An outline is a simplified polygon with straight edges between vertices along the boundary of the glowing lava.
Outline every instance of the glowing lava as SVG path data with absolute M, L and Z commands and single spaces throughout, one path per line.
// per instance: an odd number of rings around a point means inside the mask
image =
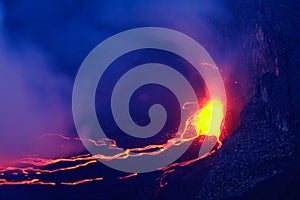
M 64 181 L 58 182 L 56 181 L 42 180 L 44 174 L 50 174 L 65 171 L 70 171 L 96 164 L 97 162 L 97 158 L 104 158 L 108 160 L 119 159 L 126 159 L 131 156 L 142 156 L 146 154 L 148 155 L 155 156 L 174 145 L 180 145 L 184 143 L 195 139 L 199 137 L 201 142 L 206 137 L 213 138 L 214 141 L 217 140 L 217 146 L 213 150 L 202 157 L 198 157 L 187 161 L 177 162 L 161 168 L 157 170 L 163 173 L 160 179 L 160 187 L 167 185 L 163 181 L 167 174 L 174 172 L 177 169 L 174 167 L 183 167 L 210 155 L 222 146 L 219 139 L 222 128 L 224 116 L 224 106 L 219 100 L 210 100 L 204 105 L 202 109 L 196 112 L 193 112 L 186 122 L 186 128 L 180 133 L 180 137 L 176 137 L 169 140 L 163 144 L 151 145 L 140 148 L 127 149 L 125 154 L 123 153 L 110 156 L 100 154 L 96 155 L 84 154 L 73 157 L 59 158 L 54 159 L 48 158 L 43 158 L 38 156 L 30 155 L 5 164 L 0 164 L 0 185 L 30 185 L 34 184 L 47 185 L 70 185 L 70 186 L 82 184 L 87 182 L 100 181 L 104 179 L 101 177 L 95 177 L 82 179 L 74 181 Z M 123 151 L 123 149 L 119 148 L 114 140 L 96 141 L 89 139 L 73 138 L 69 138 L 59 134 L 47 134 L 42 137 L 58 137 L 64 141 L 66 140 L 76 142 L 85 140 L 96 146 L 106 146 L 117 150 L 119 149 Z M 139 175 L 136 173 L 121 177 L 117 179 L 126 179 Z M 46 169 L 50 166 L 52 168 L 54 164 L 58 164 L 68 165 L 63 167 L 57 167 L 53 169 Z M 151 149 L 158 149 L 157 151 L 151 152 L 144 151 Z M 132 154 L 132 152 L 141 152 L 137 154 Z M 193 105 L 197 103 L 189 103 Z M 18 175 L 18 179 L 14 178 Z M 11 178 L 7 179 L 7 177 L 15 177 Z
M 224 107 L 222 103 L 220 101 L 216 100 L 211 100 L 197 113 L 195 114 L 193 119 L 193 123 L 192 123 L 196 130 L 198 136 L 199 135 L 214 136 L 218 138 L 219 138 L 223 120 L 224 118 Z M 214 116 L 214 119 L 211 118 Z

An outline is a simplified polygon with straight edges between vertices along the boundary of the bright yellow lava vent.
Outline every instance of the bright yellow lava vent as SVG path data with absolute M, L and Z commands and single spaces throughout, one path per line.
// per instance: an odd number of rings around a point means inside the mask
M 218 138 L 219 138 L 221 129 L 222 122 L 224 118 L 224 109 L 223 105 L 220 101 L 216 100 L 210 100 L 199 112 L 194 115 L 193 122 L 192 124 L 195 128 L 198 136 L 199 135 L 214 136 Z

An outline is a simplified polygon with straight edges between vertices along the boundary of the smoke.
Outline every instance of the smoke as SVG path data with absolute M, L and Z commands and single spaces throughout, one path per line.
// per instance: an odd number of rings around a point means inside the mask
M 218 0 L 193 1 L 195 0 L 181 1 L 177 0 L 171 1 L 163 0 L 158 2 L 150 1 L 62 1 L 55 0 L 49 1 L 30 0 L 26 1 L 15 1 L 3 0 L 3 6 L 0 5 L 0 75 L 1 103 L 0 123 L 1 149 L 12 151 L 16 150 L 21 151 L 35 138 L 46 133 L 61 133 L 65 135 L 72 134 L 73 125 L 71 115 L 71 102 L 72 82 L 81 63 L 86 55 L 99 43 L 108 37 L 118 32 L 133 28 L 148 26 L 164 27 L 180 31 L 192 37 L 202 44 L 212 57 L 228 79 L 234 81 L 231 76 L 236 66 L 237 47 L 239 43 L 239 32 L 234 25 L 234 18 L 224 3 Z
M 204 46 L 220 66 L 224 66 L 224 63 L 232 59 L 234 49 L 237 38 L 236 26 L 232 26 L 234 19 L 232 14 L 224 3 L 218 0 L 202 0 L 204 1 L 190 0 L 184 1 L 176 0 L 172 1 L 164 0 L 158 2 L 152 1 L 122 1 L 118 0 L 108 1 L 60 1 L 56 0 L 52 1 L 47 1 L 29 0 L 25 2 L 13 2 L 4 0 L 4 4 L 7 9 L 6 24 L 11 34 L 34 42 L 52 57 L 54 62 L 67 71 L 75 74 L 77 68 L 88 53 L 93 48 L 99 43 L 108 37 L 122 31 L 133 28 L 149 26 L 155 26 L 173 29 L 184 33 L 194 38 Z M 232 65 L 226 64 L 227 69 Z M 231 30 L 224 28 L 229 26 Z
M 61 74 L 55 73 L 51 71 L 51 64 L 41 52 L 31 44 L 24 42 L 17 45 L 9 40 L 3 27 L 4 12 L 0 3 L 0 25 L 1 29 L 0 36 L 0 89 L 1 93 L 0 108 L 0 152 L 5 155 L 23 153 L 31 150 L 32 142 L 37 138 L 46 133 L 70 133 L 71 123 L 69 109 L 63 97 L 69 94 L 72 86 L 69 78 Z M 46 144 L 52 147 L 53 144 Z

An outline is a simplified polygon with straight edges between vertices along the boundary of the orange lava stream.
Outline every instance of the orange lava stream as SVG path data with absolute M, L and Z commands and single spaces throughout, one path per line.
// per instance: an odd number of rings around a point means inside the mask
M 71 138 L 58 134 L 46 134 L 41 137 L 58 137 L 63 140 L 82 141 L 86 141 L 96 146 L 106 146 L 111 149 L 120 150 L 120 153 L 110 156 L 99 154 L 95 155 L 85 154 L 67 158 L 55 158 L 57 159 L 44 158 L 36 156 L 30 156 L 18 159 L 18 160 L 7 162 L 4 164 L 0 164 L 0 177 L 5 177 L 8 175 L 26 177 L 21 180 L 16 180 L 12 178 L 8 180 L 4 178 L 0 179 L 0 185 L 55 185 L 59 184 L 72 186 L 90 182 L 103 180 L 103 177 L 89 178 L 80 180 L 73 182 L 61 181 L 63 182 L 45 182 L 39 179 L 41 175 L 73 170 L 97 163 L 97 159 L 111 160 L 116 159 L 125 159 L 131 156 L 137 156 L 150 155 L 154 156 L 166 150 L 172 146 L 176 146 L 195 139 L 201 136 L 207 136 L 216 139 L 217 143 L 216 148 L 203 156 L 183 162 L 174 163 L 156 170 L 164 172 L 160 180 L 160 186 L 162 187 L 168 183 L 163 183 L 163 179 L 170 173 L 175 171 L 175 167 L 182 167 L 190 164 L 210 155 L 220 148 L 222 144 L 219 139 L 220 131 L 224 117 L 224 108 L 221 102 L 217 100 L 210 100 L 202 109 L 197 112 L 192 114 L 186 121 L 186 125 L 179 137 L 175 137 L 167 141 L 166 143 L 157 145 L 150 145 L 140 148 L 132 148 L 124 150 L 123 148 L 119 148 L 114 140 L 108 139 L 97 141 L 89 139 Z M 59 163 L 69 164 L 67 165 L 69 166 L 52 169 L 44 169 L 52 165 Z M 121 180 L 129 178 L 139 175 L 136 173 L 117 178 Z M 155 148 L 155 151 L 146 152 L 147 150 L 151 150 Z
M 117 178 L 121 180 L 124 179 L 130 178 L 138 175 L 138 173 L 133 173 L 126 176 L 120 177 Z
M 101 178 L 97 178 L 85 179 L 74 182 L 62 182 L 59 184 L 66 185 L 72 185 L 70 186 L 74 185 L 77 185 L 89 182 L 98 181 L 100 181 L 104 179 L 100 177 Z
M 27 180 L 19 181 L 9 181 L 5 179 L 0 179 L 0 186 L 3 185 L 55 185 L 55 183 L 51 182 L 43 182 L 38 179 Z

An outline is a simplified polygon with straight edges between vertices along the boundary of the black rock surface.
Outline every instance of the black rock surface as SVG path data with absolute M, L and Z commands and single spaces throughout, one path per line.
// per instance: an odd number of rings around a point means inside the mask
M 205 180 L 196 199 L 297 199 L 299 192 L 297 188 L 299 177 L 298 135 L 297 120 L 299 111 L 297 103 L 298 93 L 294 91 L 298 86 L 295 71 L 298 67 L 299 61 L 294 50 L 299 49 L 299 40 L 288 28 L 299 29 L 294 20 L 299 18 L 299 12 L 289 6 L 291 2 L 246 1 L 250 9 L 249 13 L 256 13 L 250 8 L 258 10 L 252 24 L 247 24 L 248 29 L 251 25 L 254 29 L 245 35 L 245 45 L 249 50 L 245 60 L 251 74 L 255 76 L 255 92 L 249 103 L 242 111 L 240 127 L 225 140 L 222 148 L 217 154 L 216 161 Z M 282 14 L 285 9 L 286 13 Z

